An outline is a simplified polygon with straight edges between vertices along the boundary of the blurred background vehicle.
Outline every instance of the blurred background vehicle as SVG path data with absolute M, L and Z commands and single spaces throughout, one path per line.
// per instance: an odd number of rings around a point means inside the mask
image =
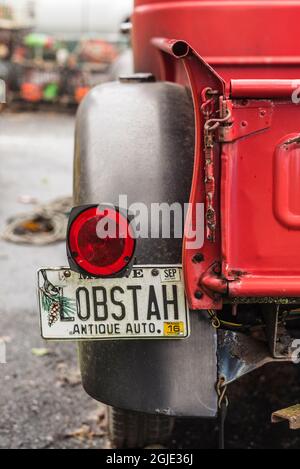
M 92 87 L 107 81 L 111 65 L 115 61 L 119 54 L 118 48 L 104 40 L 95 38 L 82 38 L 77 41 L 58 39 L 53 36 L 35 33 L 31 33 L 23 38 L 23 43 L 16 47 L 12 59 L 13 64 L 21 68 L 19 90 L 16 94 L 18 98 L 28 102 L 54 102 L 62 104 L 79 104 Z
M 4 79 L 6 82 L 8 90 L 13 91 L 18 90 L 17 70 L 12 63 L 12 57 L 16 48 L 17 48 L 19 43 L 23 41 L 24 36 L 32 29 L 32 23 L 29 18 L 25 18 L 17 20 L 12 7 L 8 5 L 0 3 L 0 78 Z
M 1 0 L 1 4 L 12 9 L 17 21 L 29 20 L 33 22 L 36 32 L 40 32 L 58 36 L 62 34 L 72 38 L 77 37 L 81 37 L 81 35 L 101 33 L 102 38 L 112 42 L 117 42 L 119 39 L 119 32 L 120 24 L 129 17 L 133 8 L 133 0 L 26 0 Z
M 7 82 L 8 94 L 8 102 L 53 103 L 64 105 L 78 104 L 93 86 L 115 78 L 120 72 L 132 69 L 131 53 L 127 51 L 128 47 L 128 35 L 121 34 L 121 24 L 128 24 L 134 0 L 66 0 L 62 1 L 56 0 L 0 0 L 0 77 Z

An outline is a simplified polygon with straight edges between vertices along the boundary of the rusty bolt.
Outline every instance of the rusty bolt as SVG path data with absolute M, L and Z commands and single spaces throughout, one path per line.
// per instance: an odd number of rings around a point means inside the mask
M 193 259 L 193 263 L 197 264 L 198 263 L 202 263 L 204 260 L 204 255 L 200 253 L 199 253 L 195 255 Z
M 157 269 L 153 269 L 152 272 L 152 276 L 155 277 L 159 276 L 159 270 Z
M 201 291 L 197 291 L 195 294 L 195 298 L 198 300 L 201 300 L 203 297 L 204 296 L 202 292 Z

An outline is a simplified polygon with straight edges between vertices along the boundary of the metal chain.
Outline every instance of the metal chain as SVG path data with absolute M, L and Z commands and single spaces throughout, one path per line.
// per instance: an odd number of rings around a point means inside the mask
M 212 310 L 208 310 L 208 313 L 212 321 L 212 326 L 216 329 L 220 329 L 221 325 L 221 321 L 220 320 L 217 316 L 215 312 Z
M 218 404 L 219 410 L 224 402 L 227 408 L 229 405 L 229 401 L 227 395 L 227 386 L 226 381 L 224 377 L 220 377 L 217 383 L 216 388 L 218 396 Z
M 203 114 L 207 120 L 211 117 L 214 111 L 215 103 L 215 97 L 219 95 L 219 92 L 210 88 L 206 88 L 202 91 L 201 98 L 202 96 L 202 101 L 203 103 L 201 107 L 201 110 Z
M 205 183 L 206 205 L 206 214 L 207 238 L 213 242 L 215 241 L 216 217 L 216 212 L 214 206 L 215 183 L 214 170 L 214 132 L 216 128 L 214 124 L 211 128 L 210 124 L 213 120 L 211 118 L 214 112 L 216 105 L 217 92 L 209 88 L 203 89 L 202 98 L 204 102 L 201 109 L 206 121 L 204 129 L 204 141 L 205 163 Z
M 214 201 L 216 189 L 214 159 L 215 133 L 222 124 L 226 124 L 231 118 L 231 114 L 228 110 L 225 118 L 212 118 L 216 107 L 216 100 L 219 96 L 219 92 L 206 87 L 202 93 L 202 100 L 204 101 L 201 109 L 206 121 L 204 128 L 204 141 L 205 163 L 205 182 L 206 204 L 206 215 L 207 235 L 207 239 L 212 242 L 216 242 L 216 233 L 217 217 L 214 205 Z

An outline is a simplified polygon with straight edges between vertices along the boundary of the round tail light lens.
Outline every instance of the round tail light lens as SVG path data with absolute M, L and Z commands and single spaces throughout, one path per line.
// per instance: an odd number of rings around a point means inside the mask
M 71 263 L 77 267 L 79 271 L 95 277 L 108 277 L 117 275 L 124 271 L 131 261 L 134 255 L 135 249 L 135 239 L 132 227 L 128 218 L 115 208 L 94 206 L 85 208 L 71 220 L 68 235 L 68 252 Z

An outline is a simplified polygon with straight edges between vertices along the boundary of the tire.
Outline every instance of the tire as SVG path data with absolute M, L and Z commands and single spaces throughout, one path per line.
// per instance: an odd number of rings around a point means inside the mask
M 153 445 L 166 446 L 170 442 L 173 432 L 175 422 L 175 418 L 158 415 L 151 415 L 129 411 L 122 410 L 113 408 L 109 408 L 109 435 L 113 446 L 119 449 L 142 449 Z

